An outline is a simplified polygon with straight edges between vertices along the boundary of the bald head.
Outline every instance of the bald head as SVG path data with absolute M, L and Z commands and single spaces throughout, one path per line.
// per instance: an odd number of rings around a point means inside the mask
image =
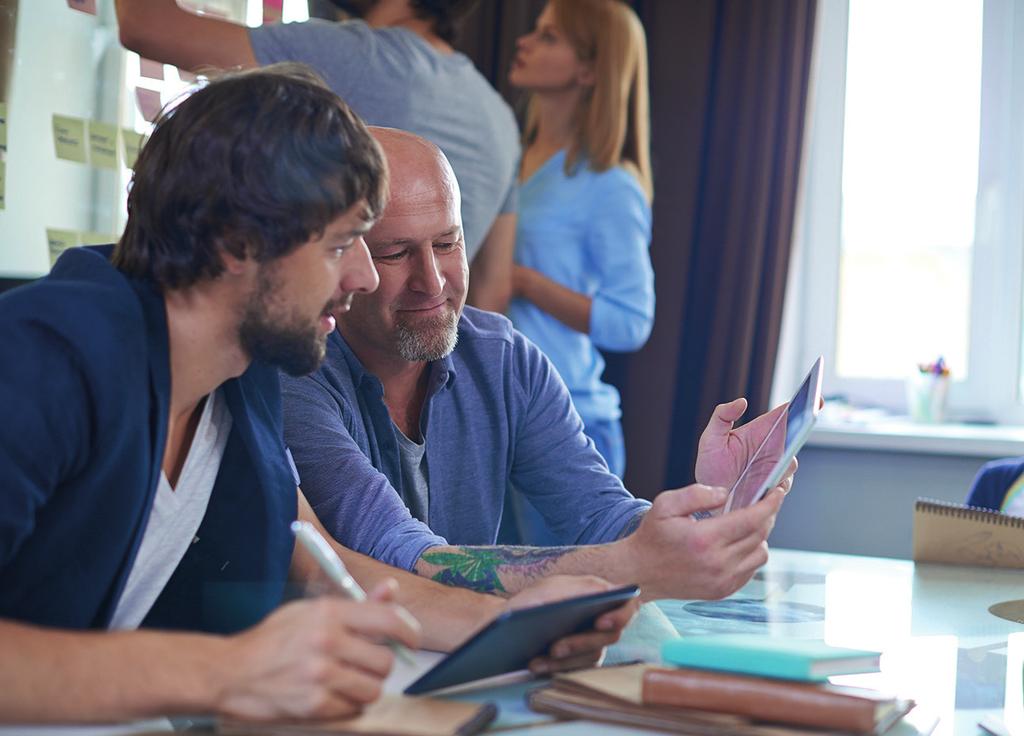
M 388 206 L 382 217 L 386 218 L 392 203 L 400 205 L 403 210 L 436 207 L 439 200 L 448 200 L 454 203 L 456 210 L 460 210 L 460 192 L 456 178 L 446 157 L 436 145 L 415 134 L 394 128 L 370 127 L 370 132 L 380 145 L 388 162 L 390 191 Z
M 388 365 L 434 361 L 448 354 L 456 345 L 458 320 L 464 305 L 469 278 L 463 238 L 458 184 L 446 158 L 435 145 L 414 134 L 390 128 L 370 128 L 388 161 L 390 192 L 385 210 L 365 239 L 381 282 L 374 293 L 357 295 L 350 311 L 338 318 L 338 324 L 348 344 L 372 373 Z

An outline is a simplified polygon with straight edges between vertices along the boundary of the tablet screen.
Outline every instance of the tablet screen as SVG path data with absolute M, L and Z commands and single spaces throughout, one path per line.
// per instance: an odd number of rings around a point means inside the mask
M 772 487 L 780 481 L 790 463 L 806 440 L 817 416 L 821 392 L 822 359 L 819 357 L 789 403 L 788 407 L 777 419 L 732 488 L 725 506 L 725 511 L 746 507 L 757 501 Z

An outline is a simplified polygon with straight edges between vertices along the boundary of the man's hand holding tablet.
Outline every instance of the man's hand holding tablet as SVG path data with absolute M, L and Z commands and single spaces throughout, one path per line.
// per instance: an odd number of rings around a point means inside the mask
M 796 455 L 806 441 L 822 407 L 821 388 L 824 361 L 819 357 L 790 401 L 735 430 L 731 427 L 746 409 L 746 401 L 742 399 L 717 407 L 700 441 L 695 472 L 698 482 L 727 487 L 730 491 L 723 513 L 753 505 L 774 487 L 788 493 L 797 466 Z
M 646 601 L 663 597 L 715 599 L 727 596 L 741 587 L 768 558 L 767 541 L 784 496 L 791 486 L 796 467 L 796 452 L 802 445 L 821 405 L 820 392 L 821 363 L 820 358 L 793 400 L 735 429 L 734 424 L 748 408 L 745 398 L 717 406 L 700 440 L 695 470 L 696 485 L 659 494 L 635 533 L 620 541 L 629 545 L 634 568 L 645 570 L 641 594 Z M 730 498 L 730 489 L 742 490 L 742 500 Z

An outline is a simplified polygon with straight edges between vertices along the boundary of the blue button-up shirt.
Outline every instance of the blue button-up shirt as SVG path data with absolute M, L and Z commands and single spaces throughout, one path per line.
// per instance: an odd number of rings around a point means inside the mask
M 314 375 L 301 378 L 282 376 L 286 441 L 296 460 L 305 494 L 325 527 L 343 544 L 395 566 L 411 570 L 426 549 L 440 545 L 492 545 L 496 541 L 506 490 L 510 482 L 532 500 L 562 544 L 600 543 L 617 539 L 631 520 L 650 506 L 628 493 L 583 432 L 583 426 L 564 385 L 546 357 L 502 316 L 467 307 L 460 319 L 458 345 L 451 355 L 430 365 L 429 383 L 420 423 L 426 445 L 429 527 L 412 516 L 402 500 L 402 477 L 397 431 L 384 404 L 382 383 L 364 367 L 337 331 L 329 338 L 325 363 Z

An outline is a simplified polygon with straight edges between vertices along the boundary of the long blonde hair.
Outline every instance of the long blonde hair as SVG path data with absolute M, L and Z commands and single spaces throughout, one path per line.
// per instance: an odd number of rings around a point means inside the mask
M 646 38 L 641 22 L 632 9 L 620 0 L 550 0 L 557 26 L 566 36 L 581 61 L 593 65 L 595 83 L 582 97 L 575 118 L 576 133 L 566 156 L 566 173 L 571 174 L 582 155 L 591 168 L 599 173 L 620 164 L 636 177 L 650 201 L 654 195 L 650 159 L 649 103 Z M 532 103 L 528 111 L 524 138 L 528 144 L 536 137 L 538 122 L 536 108 Z

